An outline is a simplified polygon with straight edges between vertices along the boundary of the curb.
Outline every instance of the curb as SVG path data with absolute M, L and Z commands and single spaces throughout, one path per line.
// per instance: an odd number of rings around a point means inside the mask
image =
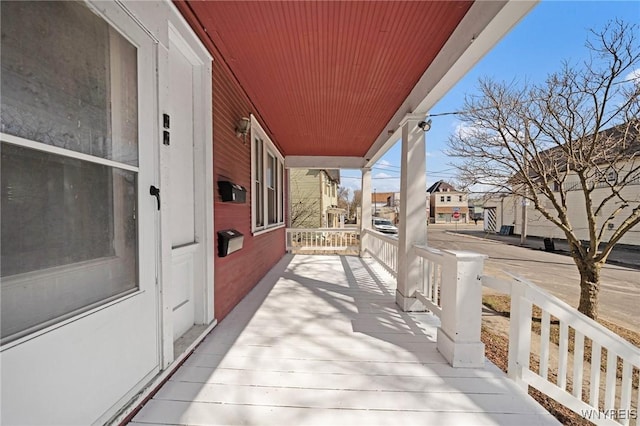
M 448 230 L 444 232 L 450 235 L 454 235 L 461 236 L 466 238 L 470 238 L 487 242 L 492 242 L 510 245 L 515 247 L 519 247 L 531 250 L 546 251 L 542 248 L 538 248 L 525 245 L 514 244 L 508 241 L 503 240 L 477 236 L 459 232 Z M 609 257 L 606 262 L 606 264 L 620 266 L 632 269 L 640 270 L 640 264 L 630 263 L 623 260 L 619 260 Z M 564 256 L 570 257 L 570 254 L 567 250 L 558 249 L 554 251 L 548 253 L 552 253 Z

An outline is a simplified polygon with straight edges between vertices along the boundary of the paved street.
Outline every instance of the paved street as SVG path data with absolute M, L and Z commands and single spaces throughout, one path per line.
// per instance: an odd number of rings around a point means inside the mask
M 524 277 L 577 308 L 579 296 L 579 276 L 577 268 L 569 256 L 510 245 L 501 242 L 455 233 L 456 225 L 433 225 L 428 226 L 428 245 L 440 249 L 467 250 L 489 255 L 485 265 L 485 274 L 494 275 L 507 271 Z M 606 265 L 602 272 L 602 284 L 600 296 L 600 314 L 602 318 L 610 320 L 634 330 L 640 330 L 640 270 L 614 265 Z M 482 230 L 481 224 L 476 225 L 458 225 L 458 231 L 475 229 Z

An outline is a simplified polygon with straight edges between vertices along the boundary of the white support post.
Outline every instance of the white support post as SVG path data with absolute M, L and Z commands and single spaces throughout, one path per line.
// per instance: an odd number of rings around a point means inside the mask
M 401 167 L 398 250 L 398 260 L 396 302 L 404 311 L 425 311 L 424 306 L 414 297 L 420 283 L 420 275 L 419 260 L 413 250 L 414 244 L 426 244 L 427 222 L 425 205 L 426 189 L 426 166 L 425 133 L 418 125 L 418 118 L 408 118 L 402 122 L 402 144 Z
M 371 205 L 371 168 L 362 168 L 361 171 L 362 175 L 361 180 L 361 220 L 359 225 L 360 231 L 360 255 L 361 257 L 365 256 L 365 250 L 367 247 L 367 236 L 364 229 L 371 229 L 372 224 Z
M 460 367 L 475 368 L 484 366 L 484 345 L 481 340 L 482 285 L 480 279 L 483 269 L 484 260 L 487 256 L 475 253 L 459 251 L 445 251 L 443 262 L 443 271 L 441 293 L 441 324 L 437 334 L 437 348 L 452 367 Z

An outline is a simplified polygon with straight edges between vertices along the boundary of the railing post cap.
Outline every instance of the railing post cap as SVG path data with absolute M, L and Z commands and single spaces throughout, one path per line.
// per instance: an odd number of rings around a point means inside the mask
M 455 256 L 458 261 L 467 261 L 480 260 L 487 259 L 489 256 L 485 254 L 478 253 L 470 251 L 460 250 L 443 250 L 444 252 L 449 254 Z

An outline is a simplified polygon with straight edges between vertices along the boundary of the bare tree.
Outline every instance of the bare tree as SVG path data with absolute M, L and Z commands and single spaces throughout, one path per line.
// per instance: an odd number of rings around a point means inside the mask
M 305 191 L 297 180 L 290 179 L 290 226 L 294 228 L 317 228 L 322 226 L 322 213 L 320 209 L 320 199 L 321 195 L 312 191 Z
M 362 206 L 362 191 L 359 189 L 357 189 L 353 191 L 353 196 L 350 202 L 350 207 L 349 211 L 355 216 L 353 217 L 357 217 L 357 209 Z
M 580 298 L 578 310 L 597 320 L 601 269 L 615 244 L 630 230 L 640 222 L 640 120 L 640 54 L 637 25 L 616 21 L 606 25 L 602 31 L 591 31 L 586 45 L 590 52 L 590 59 L 578 67 L 565 63 L 560 71 L 549 76 L 544 84 L 507 84 L 484 79 L 479 82 L 480 96 L 467 96 L 460 118 L 463 124 L 460 131 L 449 139 L 449 153 L 459 158 L 460 179 L 470 184 L 484 184 L 502 192 L 509 192 L 529 201 L 546 220 L 561 229 L 571 249 L 571 255 L 580 273 Z M 586 238 L 582 239 L 572 220 L 578 216 L 586 217 Z
M 337 199 L 337 203 L 338 207 L 347 210 L 345 211 L 349 211 L 350 192 L 349 188 L 341 186 L 338 187 Z

